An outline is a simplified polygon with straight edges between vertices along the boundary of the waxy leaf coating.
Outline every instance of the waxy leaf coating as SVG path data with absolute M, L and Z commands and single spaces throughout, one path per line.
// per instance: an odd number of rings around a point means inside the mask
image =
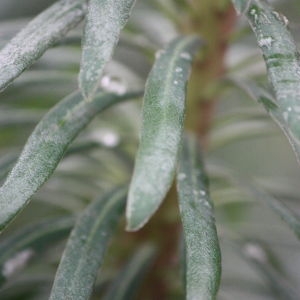
M 189 75 L 193 56 L 199 48 L 201 43 L 197 37 L 193 36 L 180 37 L 171 42 L 166 48 L 158 53 L 157 58 L 147 80 L 143 108 L 143 119 L 141 136 L 141 140 L 136 158 L 133 176 L 130 186 L 126 211 L 127 221 L 127 229 L 132 231 L 137 230 L 143 226 L 158 208 L 172 184 L 174 178 L 176 167 L 179 146 L 181 141 L 184 119 L 185 107 L 186 85 Z

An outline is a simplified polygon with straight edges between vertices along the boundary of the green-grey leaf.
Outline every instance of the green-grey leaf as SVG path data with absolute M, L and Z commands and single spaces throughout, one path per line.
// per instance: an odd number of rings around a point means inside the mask
M 159 207 L 170 187 L 174 177 L 179 146 L 181 139 L 184 119 L 185 103 L 185 95 L 186 83 L 188 78 L 193 55 L 196 53 L 201 43 L 197 37 L 194 36 L 178 37 L 170 43 L 167 48 L 159 53 L 153 68 L 149 75 L 146 86 L 143 109 L 143 121 L 140 145 L 137 154 L 133 176 L 130 187 L 126 211 L 127 221 L 127 229 L 132 231 L 137 230 L 143 226 Z
M 0 249 L 0 267 L 1 271 L 0 278 L 0 285 L 1 285 L 16 272 L 19 272 L 21 268 L 25 266 L 27 262 L 31 257 L 43 252 L 45 248 L 50 246 L 55 242 L 65 237 L 69 233 L 73 226 L 76 218 L 60 218 L 50 219 L 34 223 L 1 240 Z
M 284 133 L 293 149 L 298 162 L 300 165 L 300 143 L 298 139 L 290 132 L 288 124 L 276 102 L 276 101 L 269 91 L 258 85 L 253 82 L 247 81 L 249 82 L 244 82 L 234 79 L 233 78 L 232 82 L 244 91 L 252 98 L 259 103 L 262 103 L 266 110 L 269 114 L 273 120 L 274 120 Z
M 246 11 L 250 4 L 251 0 L 232 0 L 233 3 L 236 9 L 239 14 L 244 13 Z
M 86 10 L 86 4 L 87 0 L 60 0 L 42 13 L 34 19 L 7 44 L 0 52 L 0 67 L 1 71 L 0 76 L 0 91 L 4 89 L 27 68 L 33 64 L 46 50 L 62 38 L 67 32 L 78 24 L 84 17 Z
M 49 300 L 58 300 L 67 299 L 78 300 L 89 299 L 99 268 L 102 263 L 108 241 L 124 209 L 127 190 L 123 186 L 108 193 L 91 204 L 83 213 L 74 227 L 58 268 L 51 294 Z
M 117 95 L 109 93 L 99 93 L 93 100 L 87 101 L 83 98 L 80 92 L 76 92 L 67 97 L 56 105 L 53 109 L 49 111 L 37 126 L 29 138 L 16 164 L 0 189 L 0 230 L 2 230 L 27 203 L 29 199 L 48 178 L 52 174 L 60 160 L 64 154 L 68 146 L 76 136 L 92 119 L 97 113 L 114 104 L 135 97 L 140 96 L 140 92 L 127 93 L 123 95 Z
M 266 136 L 270 136 L 274 131 L 273 124 L 268 120 L 244 120 L 230 124 L 222 125 L 224 126 L 212 130 L 210 140 L 211 138 L 211 142 L 209 147 L 210 151 L 214 150 L 218 148 L 222 147 L 227 144 L 244 139 L 248 139 L 248 141 L 251 137 Z
M 184 138 L 184 145 L 179 160 L 179 166 L 177 178 L 177 185 L 179 197 L 179 205 L 184 231 L 184 238 L 186 249 L 186 299 L 201 299 L 206 300 L 211 299 L 215 299 L 220 284 L 221 268 L 221 256 L 215 222 L 213 208 L 213 204 L 209 196 L 208 187 L 208 180 L 206 176 L 197 141 L 193 136 L 188 136 Z
M 232 2 L 237 6 L 244 5 L 249 2 L 247 6 L 246 14 L 250 24 L 256 36 L 259 45 L 263 53 L 268 71 L 268 75 L 273 87 L 277 101 L 278 109 L 282 119 L 286 122 L 288 134 L 300 144 L 300 107 L 299 103 L 300 99 L 300 56 L 294 40 L 287 27 L 289 22 L 286 17 L 272 9 L 265 1 L 259 0 L 253 0 L 249 1 L 243 0 L 236 0 Z
M 79 77 L 79 85 L 85 98 L 92 98 L 98 87 L 99 80 L 102 74 L 104 67 L 111 57 L 114 49 L 119 39 L 120 33 L 129 18 L 130 14 L 136 0 L 89 0 L 87 19 L 83 40 L 81 67 Z
M 154 257 L 155 251 L 154 247 L 149 245 L 145 245 L 139 249 L 135 254 L 130 261 L 120 273 L 112 284 L 104 298 L 106 300 L 119 300 L 134 299 L 141 283 L 152 262 Z
M 243 176 L 239 173 L 237 173 L 233 170 L 219 163 L 217 164 L 211 164 L 212 169 L 222 174 L 228 178 L 232 182 L 236 184 L 236 186 L 245 191 L 250 195 L 252 195 L 254 199 L 258 199 L 262 202 L 269 206 L 290 228 L 300 240 L 300 217 L 294 212 L 288 208 L 285 204 L 270 193 L 266 191 L 252 180 L 249 177 Z
M 272 293 L 275 299 L 293 300 L 297 300 L 299 297 L 296 290 L 288 279 L 283 276 L 277 270 L 273 268 L 268 260 L 267 254 L 263 248 L 257 243 L 251 242 L 229 241 L 232 247 L 248 264 L 252 266 L 253 269 L 259 273 L 262 278 L 267 282 L 271 289 L 273 293 Z M 252 249 L 257 250 L 255 253 L 262 253 L 262 259 L 253 253 Z

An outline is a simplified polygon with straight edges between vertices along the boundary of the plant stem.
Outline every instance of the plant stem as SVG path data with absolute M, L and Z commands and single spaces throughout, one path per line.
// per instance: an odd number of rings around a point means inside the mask
M 198 135 L 203 147 L 206 148 L 208 141 L 208 133 L 212 122 L 218 91 L 217 86 L 219 78 L 223 75 L 225 70 L 224 59 L 228 45 L 229 38 L 234 26 L 236 18 L 235 12 L 231 4 L 227 1 L 195 0 L 191 0 L 191 13 L 186 21 L 182 25 L 182 31 L 185 33 L 195 33 L 202 37 L 205 43 L 204 49 L 195 61 L 188 87 L 186 127 Z
M 234 10 L 227 0 L 220 0 L 216 1 L 208 0 L 189 0 L 189 12 L 179 26 L 181 32 L 200 35 L 206 43 L 205 49 L 199 55 L 194 64 L 188 88 L 186 124 L 187 128 L 197 134 L 203 146 L 206 147 L 208 142 L 208 134 L 212 121 L 218 92 L 216 88 L 218 79 L 222 76 L 225 70 L 224 63 L 224 58 L 228 45 L 229 38 L 231 33 L 236 19 Z M 141 230 L 136 233 L 130 233 L 131 247 L 135 247 L 136 243 L 147 241 L 151 241 L 159 246 L 159 253 L 145 284 L 141 290 L 140 299 L 168 299 L 172 293 L 178 286 L 178 282 L 174 284 L 173 278 L 179 278 L 178 261 L 178 250 L 180 230 L 179 214 L 176 200 L 177 196 L 175 187 L 173 186 L 162 206 L 146 226 Z

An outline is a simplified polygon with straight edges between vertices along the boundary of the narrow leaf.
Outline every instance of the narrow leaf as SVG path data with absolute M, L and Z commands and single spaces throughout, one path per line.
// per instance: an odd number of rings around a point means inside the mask
M 30 298 L 31 300 L 38 299 L 47 299 L 47 291 L 51 288 L 51 284 L 53 280 L 52 276 L 44 273 L 36 273 L 38 274 L 23 276 L 19 276 L 15 279 L 10 281 L 4 286 L 0 290 L 0 296 L 2 300 L 13 300 L 22 299 L 24 300 Z
M 253 99 L 259 103 L 263 104 L 263 105 L 268 113 L 281 129 L 286 136 L 295 154 L 297 160 L 300 165 L 300 141 L 290 132 L 288 122 L 284 117 L 276 101 L 271 93 L 262 87 L 257 85 L 253 82 L 247 81 L 249 82 L 244 82 L 235 79 L 231 79 L 234 84 L 240 88 L 245 92 Z
M 133 176 L 130 187 L 126 213 L 128 230 L 137 230 L 143 226 L 159 207 L 170 187 L 174 177 L 179 146 L 181 139 L 184 119 L 185 103 L 185 94 L 186 84 L 189 74 L 192 58 L 200 45 L 199 39 L 193 36 L 179 37 L 169 44 L 166 49 L 160 52 L 147 81 L 144 99 L 143 114 L 143 119 L 141 139 L 137 154 Z
M 56 300 L 67 299 L 78 300 L 89 299 L 100 266 L 101 266 L 106 248 L 110 237 L 125 206 L 126 188 L 117 188 L 92 203 L 83 213 L 74 227 L 58 268 L 51 294 L 49 300 Z
M 299 297 L 295 288 L 291 284 L 291 282 L 270 265 L 272 264 L 268 261 L 268 257 L 266 252 L 258 243 L 237 241 L 230 241 L 232 248 L 263 278 L 268 284 L 272 291 L 273 296 L 277 299 L 292 300 L 297 300 Z
M 216 171 L 222 174 L 226 177 L 239 188 L 245 191 L 255 199 L 259 200 L 267 205 L 289 226 L 296 236 L 300 239 L 300 216 L 291 210 L 281 201 L 271 194 L 266 191 L 250 178 L 242 175 L 227 167 L 218 163 L 217 165 L 211 164 L 212 170 Z
M 1 272 L 0 277 L 0 286 L 9 278 L 25 266 L 28 260 L 32 257 L 43 252 L 44 249 L 50 246 L 55 242 L 65 237 L 70 231 L 74 224 L 75 219 L 70 217 L 66 218 L 62 218 L 50 219 L 35 223 L 20 230 L 1 240 L 0 249 L 0 268 Z
M 286 123 L 286 130 L 293 140 L 300 144 L 300 108 L 299 104 L 300 96 L 300 56 L 294 40 L 288 28 L 288 19 L 283 15 L 273 10 L 265 1 L 259 0 L 253 0 L 249 1 L 243 0 L 234 0 L 236 7 L 249 3 L 245 12 L 249 22 L 256 36 L 259 45 L 262 51 L 267 67 L 269 79 L 272 84 L 275 94 L 279 113 L 281 117 Z
M 77 92 L 67 97 L 56 105 L 53 109 L 49 111 L 37 126 L 29 138 L 16 164 L 0 189 L 0 231 L 4 228 L 27 203 L 29 199 L 48 178 L 52 174 L 67 148 L 70 143 L 76 136 L 92 119 L 97 113 L 114 104 L 124 100 L 139 96 L 141 93 L 129 93 L 122 95 L 118 95 L 106 93 L 100 93 L 91 101 L 85 101 L 79 92 Z
M 100 77 L 101 77 L 104 67 L 111 57 L 114 49 L 119 39 L 120 33 L 129 18 L 130 14 L 136 0 L 89 0 L 87 19 L 83 40 L 81 67 L 79 77 L 79 85 L 85 98 L 92 98 L 97 89 Z
M 120 273 L 109 289 L 107 293 L 104 298 L 106 300 L 119 300 L 134 299 L 138 290 L 139 286 L 147 272 L 151 263 L 152 263 L 155 252 L 155 249 L 151 246 L 147 245 L 140 248 L 123 270 Z
M 86 4 L 87 0 L 60 0 L 42 13 L 34 19 L 7 44 L 0 52 L 0 67 L 1 71 L 0 76 L 0 91 L 4 89 L 27 68 L 33 64 L 46 50 L 62 38 L 67 32 L 78 24 L 84 17 L 86 10 Z
M 179 168 L 177 178 L 177 183 L 179 198 L 179 205 L 184 231 L 184 238 L 186 249 L 186 299 L 215 299 L 220 284 L 221 268 L 221 256 L 215 222 L 213 208 L 213 204 L 209 196 L 208 187 L 208 180 L 206 176 L 198 144 L 194 137 L 190 136 L 184 138 L 184 143 L 179 162 Z
M 224 145 L 232 143 L 237 141 L 241 141 L 243 139 L 248 139 L 254 137 L 254 138 L 264 136 L 269 136 L 274 132 L 274 128 L 273 124 L 268 120 L 257 120 L 244 120 L 224 125 L 212 130 L 210 139 L 211 141 L 210 150 L 214 150 L 224 146 Z

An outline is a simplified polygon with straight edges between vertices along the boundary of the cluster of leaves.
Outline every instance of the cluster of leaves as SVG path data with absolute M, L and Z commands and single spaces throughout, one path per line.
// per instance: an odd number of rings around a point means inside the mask
M 0 190 L 0 230 L 4 231 L 0 249 L 0 284 L 4 284 L 0 292 L 1 299 L 43 299 L 50 294 L 50 299 L 89 299 L 93 293 L 106 299 L 132 299 L 137 292 L 137 288 L 152 262 L 156 252 L 153 245 L 142 245 L 122 270 L 117 273 L 105 268 L 98 274 L 109 241 L 125 211 L 128 232 L 142 228 L 160 206 L 176 177 L 179 207 L 183 228 L 181 264 L 184 271 L 184 291 L 187 299 L 215 299 L 221 280 L 221 247 L 223 259 L 223 276 L 220 297 L 226 297 L 231 279 L 242 289 L 244 285 L 241 277 L 228 279 L 225 261 L 227 246 L 260 274 L 266 284 L 255 281 L 244 286 L 253 294 L 272 295 L 282 299 L 297 299 L 297 290 L 288 283 L 288 278 L 270 244 L 253 235 L 256 241 L 226 225 L 234 205 L 238 205 L 238 216 L 256 199 L 263 202 L 289 226 L 296 235 L 300 236 L 300 218 L 269 191 L 246 176 L 242 176 L 216 159 L 226 146 L 246 137 L 269 136 L 271 126 L 266 114 L 254 106 L 246 106 L 229 113 L 225 110 L 218 115 L 211 133 L 211 142 L 205 171 L 200 146 L 193 135 L 184 132 L 184 122 L 186 87 L 194 57 L 205 45 L 198 36 L 181 36 L 177 31 L 180 10 L 188 14 L 191 9 L 187 1 L 154 1 L 151 5 L 146 1 L 136 5 L 134 0 L 60 0 L 37 16 L 6 44 L 12 33 L 23 27 L 23 22 L 9 24 L 0 41 L 0 87 L 3 99 L 1 124 L 7 127 L 0 140 L 1 151 L 0 172 L 2 183 Z M 262 0 L 233 0 L 236 10 L 248 19 L 266 63 L 271 89 L 265 88 L 265 80 L 261 73 L 245 78 L 239 74 L 250 66 L 257 57 L 257 52 L 251 53 L 239 63 L 235 61 L 216 87 L 221 92 L 252 98 L 261 104 L 286 135 L 299 161 L 300 155 L 299 105 L 300 85 L 299 53 L 288 27 L 288 20 Z M 15 275 L 39 253 L 45 262 L 42 271 L 33 263 L 25 277 Z M 140 107 L 138 102 L 120 103 L 143 96 L 141 136 L 136 156 L 138 118 Z M 85 18 L 78 89 L 77 80 L 81 22 Z M 221 224 L 217 235 L 212 198 L 221 200 L 215 201 Z M 247 35 L 233 42 L 232 48 L 239 47 Z M 240 35 L 248 31 L 243 22 L 238 29 Z M 62 242 L 71 231 L 61 258 Z M 20 148 L 29 132 L 31 133 L 21 153 Z M 56 103 L 57 99 L 69 91 L 73 92 Z M 212 181 L 209 190 L 207 172 Z M 283 190 L 274 183 L 278 193 Z M 55 241 L 58 249 L 52 249 Z

